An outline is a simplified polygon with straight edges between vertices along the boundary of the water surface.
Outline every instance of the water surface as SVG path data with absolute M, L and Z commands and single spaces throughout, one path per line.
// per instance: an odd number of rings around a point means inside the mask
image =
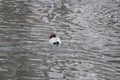
M 103 1 L 97 0 L 68 0 L 0 0 L 0 80 L 119 80 L 120 78 L 120 23 L 120 0 L 101 0 Z M 53 48 L 48 42 L 49 35 L 54 32 L 61 38 L 62 42 L 61 46 L 57 48 Z

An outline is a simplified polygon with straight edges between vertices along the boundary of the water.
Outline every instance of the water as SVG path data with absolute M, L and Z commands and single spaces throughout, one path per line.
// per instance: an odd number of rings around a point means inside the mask
M 120 1 L 118 0 L 60 0 L 0 0 L 0 80 L 119 80 L 120 78 L 120 8 Z M 61 38 L 62 42 L 61 46 L 57 48 L 53 48 L 48 42 L 49 35 L 54 32 Z

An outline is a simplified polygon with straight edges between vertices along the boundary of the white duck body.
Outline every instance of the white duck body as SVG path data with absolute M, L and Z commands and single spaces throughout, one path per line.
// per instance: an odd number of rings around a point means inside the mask
M 59 37 L 54 37 L 49 39 L 49 43 L 53 45 L 58 43 L 58 45 L 61 44 L 61 41 Z

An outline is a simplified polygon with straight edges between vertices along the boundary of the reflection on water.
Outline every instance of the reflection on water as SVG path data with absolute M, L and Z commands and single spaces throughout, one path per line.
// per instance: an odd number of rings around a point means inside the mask
M 95 1 L 87 0 L 78 0 L 74 1 L 68 0 L 0 0 L 0 80 L 119 80 L 120 72 L 120 53 L 119 55 L 120 49 L 120 35 L 119 26 L 120 28 L 119 20 L 120 22 L 119 9 L 119 0 L 107 0 L 103 1 L 93 0 Z M 48 35 L 53 32 L 59 35 L 62 40 L 62 45 L 54 50 L 51 45 L 48 44 Z

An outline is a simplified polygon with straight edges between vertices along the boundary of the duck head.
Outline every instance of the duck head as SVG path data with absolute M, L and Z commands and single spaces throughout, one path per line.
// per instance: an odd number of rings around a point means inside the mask
M 49 37 L 49 39 L 56 37 L 56 36 L 53 32 Z

